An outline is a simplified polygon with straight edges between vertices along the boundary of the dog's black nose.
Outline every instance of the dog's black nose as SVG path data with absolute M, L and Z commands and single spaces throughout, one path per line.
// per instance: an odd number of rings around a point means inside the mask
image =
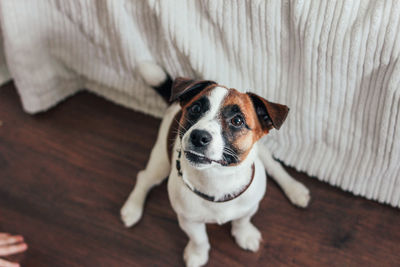
M 203 147 L 207 145 L 211 142 L 212 138 L 211 134 L 204 130 L 200 130 L 196 129 L 197 130 L 193 130 L 190 135 L 190 140 L 193 145 L 197 147 Z

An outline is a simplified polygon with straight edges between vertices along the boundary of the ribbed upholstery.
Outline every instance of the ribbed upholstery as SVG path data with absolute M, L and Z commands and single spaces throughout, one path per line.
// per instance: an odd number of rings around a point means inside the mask
M 178 1 L 154 0 L 148 1 L 98 0 L 94 1 L 36 0 L 6 0 L 0 2 L 3 38 L 9 70 L 17 85 L 25 110 L 31 113 L 45 110 L 82 88 L 86 88 L 122 105 L 157 116 L 162 115 L 165 105 L 155 92 L 146 86 L 136 71 L 137 63 L 144 60 L 155 60 L 173 76 L 186 76 L 212 79 L 222 84 L 244 91 L 250 90 L 276 102 L 287 104 L 291 109 L 288 120 L 279 132 L 272 133 L 266 140 L 275 156 L 287 164 L 347 191 L 399 207 L 400 198 L 400 65 L 398 61 L 400 50 L 400 1 L 393 0 L 315 1 Z

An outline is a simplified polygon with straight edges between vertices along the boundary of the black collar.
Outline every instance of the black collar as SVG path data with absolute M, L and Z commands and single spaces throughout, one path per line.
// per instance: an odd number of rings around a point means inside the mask
M 182 173 L 180 160 L 181 156 L 181 152 L 179 149 L 178 154 L 178 158 L 176 161 L 176 167 L 178 174 L 182 179 L 183 183 L 193 192 L 197 195 L 206 200 L 213 202 L 226 202 L 234 199 L 238 197 L 242 194 L 248 189 L 252 182 L 254 178 L 255 172 L 255 167 L 254 162 L 251 167 L 252 169 L 252 173 L 251 178 L 248 184 L 240 190 L 240 191 L 229 194 L 224 195 L 221 199 L 217 199 L 213 196 L 211 196 L 199 191 L 193 187 L 189 186 L 185 181 L 183 178 L 183 173 Z

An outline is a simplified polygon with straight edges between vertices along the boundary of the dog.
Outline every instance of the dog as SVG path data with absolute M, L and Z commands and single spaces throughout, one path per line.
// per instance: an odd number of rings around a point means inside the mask
M 201 266 L 207 263 L 210 248 L 205 223 L 223 224 L 228 222 L 232 223 L 231 233 L 239 247 L 254 252 L 258 250 L 262 237 L 260 232 L 251 222 L 251 218 L 257 211 L 266 190 L 266 170 L 276 181 L 293 204 L 304 209 L 310 201 L 310 191 L 302 184 L 291 177 L 273 157 L 261 140 L 273 129 L 279 129 L 286 118 L 289 110 L 287 106 L 271 102 L 253 93 L 243 93 L 208 80 L 195 80 L 187 78 L 176 78 L 173 82 L 160 66 L 150 62 L 144 62 L 139 67 L 139 71 L 147 84 L 159 91 L 161 95 L 170 99 L 172 103 L 166 111 L 159 130 L 158 136 L 145 169 L 138 173 L 135 187 L 121 209 L 121 218 L 127 228 L 136 224 L 141 218 L 146 197 L 150 189 L 168 177 L 168 193 L 171 205 L 177 216 L 180 228 L 187 234 L 189 241 L 184 250 L 183 256 L 186 266 Z

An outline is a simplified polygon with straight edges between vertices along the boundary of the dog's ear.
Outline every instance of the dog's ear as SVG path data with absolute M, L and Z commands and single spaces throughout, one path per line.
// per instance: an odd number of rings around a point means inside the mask
M 172 87 L 170 102 L 173 102 L 178 100 L 180 102 L 181 106 L 183 106 L 187 103 L 195 96 L 206 88 L 211 85 L 216 84 L 214 81 L 204 80 L 195 80 L 187 78 L 181 77 L 179 77 L 174 80 Z
M 259 120 L 264 132 L 274 128 L 279 130 L 279 129 L 285 120 L 288 114 L 289 110 L 288 106 L 267 101 L 267 100 L 255 94 L 251 93 L 247 93 L 252 101 L 254 108 Z

